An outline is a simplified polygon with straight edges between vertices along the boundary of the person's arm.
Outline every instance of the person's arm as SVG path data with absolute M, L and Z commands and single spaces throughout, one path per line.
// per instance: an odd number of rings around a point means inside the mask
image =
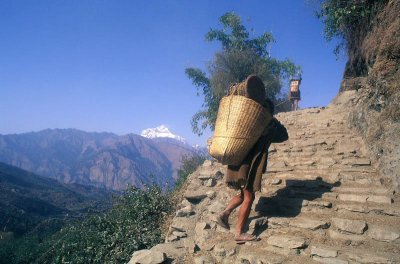
M 288 135 L 287 130 L 276 118 L 272 118 L 274 119 L 270 122 L 274 122 L 274 128 L 275 130 L 273 134 L 272 143 L 280 143 L 285 141 L 288 140 Z

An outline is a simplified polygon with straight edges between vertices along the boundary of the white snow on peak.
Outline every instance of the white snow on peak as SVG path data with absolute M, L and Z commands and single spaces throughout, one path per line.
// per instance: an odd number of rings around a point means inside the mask
M 174 134 L 164 125 L 161 125 L 155 128 L 150 128 L 143 130 L 142 129 L 141 136 L 148 138 L 172 138 L 184 143 L 187 143 L 185 139 L 184 138 Z

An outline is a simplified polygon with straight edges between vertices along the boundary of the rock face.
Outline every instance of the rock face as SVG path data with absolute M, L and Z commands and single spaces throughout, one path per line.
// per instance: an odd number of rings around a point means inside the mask
M 398 136 L 400 132 L 400 72 L 399 68 L 400 62 L 400 15 L 400 1 L 396 0 L 387 0 L 368 3 L 374 5 L 374 14 L 364 18 L 364 25 L 359 26 L 357 31 L 353 31 L 347 37 L 351 39 L 347 52 L 349 59 L 347 63 L 341 90 L 358 90 L 356 106 L 350 110 L 350 120 L 349 125 L 358 130 L 367 143 L 372 158 L 380 171 L 392 179 L 397 189 L 400 189 L 400 141 Z
M 353 104 L 355 92 L 349 91 L 342 94 L 330 105 L 326 108 L 305 109 L 300 111 L 280 114 L 276 117 L 288 128 L 289 140 L 280 144 L 272 144 L 267 171 L 263 178 L 262 191 L 257 193 L 249 219 L 246 225 L 247 232 L 257 235 L 260 240 L 238 245 L 233 239 L 238 215 L 236 209 L 229 219 L 230 230 L 222 229 L 216 222 L 216 217 L 237 192 L 228 188 L 224 183 L 224 174 L 227 168 L 216 162 L 207 161 L 188 178 L 189 183 L 181 205 L 171 224 L 165 243 L 159 244 L 169 248 L 163 251 L 173 263 L 333 263 L 339 264 L 362 263 L 400 263 L 400 205 L 399 195 L 393 192 L 393 186 L 384 174 L 380 174 L 367 152 L 362 138 L 348 128 L 346 122 L 349 111 Z
M 149 139 L 133 134 L 119 136 L 109 133 L 90 133 L 73 129 L 51 129 L 45 131 L 14 135 L 0 135 L 0 161 L 4 162 L 47 177 L 53 178 L 65 183 L 77 183 L 87 185 L 104 186 L 108 188 L 119 190 L 124 189 L 128 184 L 139 186 L 143 183 L 155 182 L 156 184 L 173 186 L 174 177 L 183 155 L 196 155 L 196 150 L 191 147 L 173 139 L 165 139 L 161 138 Z

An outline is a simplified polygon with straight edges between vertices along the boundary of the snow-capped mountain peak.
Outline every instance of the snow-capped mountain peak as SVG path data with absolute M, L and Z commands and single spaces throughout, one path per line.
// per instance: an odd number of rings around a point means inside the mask
M 175 139 L 181 142 L 186 143 L 187 143 L 185 139 L 183 137 L 173 134 L 165 125 L 161 125 L 155 128 L 150 128 L 146 129 L 141 132 L 141 136 L 148 138 L 170 138 Z

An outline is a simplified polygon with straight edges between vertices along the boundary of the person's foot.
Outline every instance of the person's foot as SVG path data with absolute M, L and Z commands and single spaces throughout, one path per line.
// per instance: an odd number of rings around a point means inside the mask
M 240 244 L 243 243 L 250 241 L 253 241 L 257 239 L 258 238 L 254 235 L 246 234 L 247 233 L 243 233 L 239 235 L 235 235 L 234 240 L 238 243 Z
M 219 214 L 216 218 L 216 220 L 217 224 L 224 228 L 229 230 L 230 228 L 228 221 L 228 219 L 229 215 L 224 215 L 226 214 L 223 213 Z

